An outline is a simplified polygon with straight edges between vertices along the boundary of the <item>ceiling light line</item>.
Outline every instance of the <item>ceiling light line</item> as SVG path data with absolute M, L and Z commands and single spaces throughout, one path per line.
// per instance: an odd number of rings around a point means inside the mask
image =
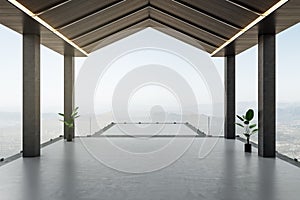
M 167 27 L 152 19 L 151 19 L 149 24 L 149 28 L 150 27 L 161 32 L 166 34 L 180 41 L 190 45 L 207 52 L 209 55 L 209 49 L 215 48 L 211 47 L 208 45 L 204 47 L 204 46 L 201 42 L 196 40 L 195 38 L 191 38 L 187 37 L 183 33 L 173 30 L 169 27 Z M 169 31 L 167 30 L 171 30 L 171 32 Z
M 68 0 L 63 2 L 62 2 L 55 5 L 44 10 L 40 11 L 39 10 L 36 14 L 37 16 L 41 15 L 45 13 L 61 6 L 65 4 L 70 2 L 71 1 L 73 0 Z
M 212 15 L 195 8 L 190 5 L 186 5 L 188 4 L 182 2 L 178 0 L 172 0 L 173 2 L 186 8 L 190 10 L 192 10 L 196 12 L 209 18 L 219 22 L 232 28 L 238 30 L 242 29 L 242 27 L 235 25 L 229 22 L 223 20 L 217 17 L 213 16 Z
M 46 22 L 44 20 L 37 16 L 23 5 L 17 1 L 15 0 L 8 0 L 9 2 L 31 17 L 39 23 L 45 27 L 50 31 L 54 33 L 56 35 L 63 40 L 68 43 L 76 49 L 85 55 L 88 56 L 88 53 L 81 48 L 72 41 L 65 36 L 59 32 Z
M 166 12 L 156 7 L 152 6 L 151 5 L 151 9 L 161 13 L 162 14 L 167 16 L 178 21 L 196 29 L 202 32 L 204 32 L 217 38 L 224 41 L 228 40 L 230 38 L 227 38 L 218 34 L 214 33 L 210 31 L 205 28 L 200 27 L 194 23 L 190 22 L 188 22 L 182 18 L 181 17 L 173 16 L 173 15 Z
M 94 43 L 96 43 L 97 48 L 99 44 L 100 46 L 100 42 L 110 37 L 114 37 L 114 36 L 122 31 L 127 31 L 128 29 L 131 30 L 131 29 L 133 30 L 137 29 L 141 30 L 147 27 L 149 23 L 150 20 L 147 17 L 146 19 L 136 24 L 130 25 L 130 26 L 126 28 L 116 32 L 116 33 L 112 35 L 101 39 L 101 38 L 96 41 L 93 43 L 90 43 L 83 46 L 85 48 L 91 48 L 91 45 L 94 45 L 92 44 L 96 45 Z M 147 25 L 143 27 L 143 24 L 141 27 L 137 27 L 135 26 L 139 26 L 144 23 L 147 23 Z
M 262 20 L 266 17 L 268 16 L 280 7 L 289 1 L 290 0 L 280 0 L 274 5 L 266 11 L 261 15 L 256 18 L 255 20 L 250 23 L 244 28 L 228 40 L 214 51 L 210 56 L 214 56 L 217 53 L 222 49 L 224 48 L 229 44 L 235 40 L 247 31 L 256 25 Z
M 83 49 L 84 48 L 90 45 L 99 41 L 101 41 L 105 39 L 122 31 L 137 25 L 143 23 L 143 22 L 147 22 L 148 18 L 149 17 L 146 17 L 142 19 L 137 21 L 138 22 L 135 22 L 124 27 L 115 31 L 113 31 L 113 32 L 101 37 L 101 38 L 96 39 L 91 42 L 87 43 L 88 44 L 83 45 Z
M 148 9 L 149 9 L 148 6 L 142 9 L 139 9 L 136 11 L 130 14 L 127 14 L 122 17 L 117 19 L 118 20 L 113 20 L 92 30 L 79 35 L 72 38 L 70 39 L 73 40 L 77 40 L 85 36 L 95 32 L 103 28 L 105 28 L 111 25 L 112 24 L 116 23 L 127 18 L 132 16 L 140 12 L 142 12 Z
M 147 4 L 149 8 L 151 5 L 150 0 L 148 0 L 148 3 Z M 148 11 L 148 17 L 150 17 L 150 8 Z
M 109 4 L 109 5 L 96 11 L 89 14 L 85 16 L 84 16 L 72 21 L 58 27 L 56 28 L 59 30 L 66 28 L 75 24 L 84 20 L 86 20 L 86 19 L 91 17 L 108 10 L 112 8 L 125 2 L 127 0 L 123 0 L 121 1 L 120 1 L 116 3 Z
M 232 0 L 226 0 L 227 2 L 236 6 L 243 9 L 253 13 L 260 16 L 261 14 L 262 16 L 262 13 L 255 11 L 255 10 L 245 6 L 246 5 L 242 5 Z
M 156 19 L 152 17 L 150 17 L 150 21 L 151 20 L 164 26 L 174 30 L 183 34 L 190 37 L 191 38 L 195 39 L 195 40 L 203 43 L 211 47 L 216 48 L 217 46 L 211 43 L 199 38 L 198 37 L 186 32 L 186 31 L 181 30 L 171 25 L 161 21 L 158 19 Z

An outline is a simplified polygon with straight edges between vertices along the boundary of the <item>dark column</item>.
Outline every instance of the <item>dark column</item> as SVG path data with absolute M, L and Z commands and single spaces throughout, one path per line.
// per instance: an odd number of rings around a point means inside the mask
M 69 120 L 72 112 L 74 108 L 74 51 L 73 47 L 72 47 L 67 44 L 65 45 L 64 54 L 64 108 L 65 120 Z M 74 124 L 74 129 L 71 129 L 64 125 L 64 138 L 71 142 L 75 136 L 74 132 L 75 126 Z
M 235 109 L 235 58 L 235 54 L 233 45 L 229 45 L 229 47 L 227 47 L 225 58 L 225 69 L 224 73 L 225 89 L 225 98 L 224 102 L 225 110 L 224 108 L 225 116 L 224 137 L 227 139 L 235 139 L 235 114 L 236 116 Z
M 262 21 L 259 27 L 258 46 L 258 122 L 258 126 L 259 130 L 258 135 L 258 150 L 259 156 L 268 157 L 275 157 L 276 143 L 276 103 L 275 68 L 276 64 L 275 55 L 276 47 L 275 40 L 276 34 L 275 36 L 274 22 L 273 18 L 269 17 Z
M 40 37 L 39 24 L 31 18 L 24 16 L 23 43 L 23 157 L 31 157 L 40 156 Z

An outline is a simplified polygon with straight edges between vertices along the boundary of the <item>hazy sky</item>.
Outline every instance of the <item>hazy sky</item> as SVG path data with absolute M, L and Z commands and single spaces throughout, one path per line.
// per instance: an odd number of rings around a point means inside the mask
M 1 25 L 0 26 L 0 92 L 1 96 L 0 101 L 0 111 L 11 111 L 16 112 L 21 111 L 22 95 L 22 36 Z M 300 57 L 298 47 L 300 47 L 300 41 L 299 37 L 300 31 L 300 26 L 299 24 L 281 33 L 277 37 L 277 102 L 300 102 L 300 94 L 298 85 L 300 84 L 299 73 L 300 75 Z M 62 111 L 63 105 L 63 57 L 49 49 L 41 46 L 41 103 L 43 112 L 55 112 Z M 236 94 L 237 102 L 246 101 L 257 101 L 257 45 L 237 56 L 236 65 Z M 223 58 L 212 58 L 221 79 L 223 80 Z M 85 58 L 76 58 L 76 74 L 78 74 L 81 66 L 84 62 Z M 148 95 L 151 90 L 154 93 L 161 89 L 157 88 L 146 88 Z M 143 93 L 139 91 L 136 95 L 136 99 L 143 99 Z M 206 99 L 203 103 L 209 103 Z M 170 101 L 175 100 L 169 97 Z M 152 38 L 146 38 L 148 41 Z M 161 36 L 163 38 L 168 36 Z M 201 88 L 201 86 L 194 86 Z

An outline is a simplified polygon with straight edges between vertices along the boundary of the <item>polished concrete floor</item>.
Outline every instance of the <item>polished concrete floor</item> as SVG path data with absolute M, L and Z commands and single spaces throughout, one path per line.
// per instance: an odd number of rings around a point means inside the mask
M 128 158 L 115 152 L 106 151 L 105 138 L 77 138 L 75 142 L 67 143 L 62 140 L 43 148 L 41 158 L 21 158 L 0 167 L 0 200 L 74 200 L 78 199 L 93 200 L 123 200 L 127 199 L 148 200 L 158 199 L 169 200 L 191 200 L 195 199 L 226 200 L 298 200 L 300 196 L 300 169 L 280 159 L 258 158 L 256 148 L 251 155 L 243 152 L 243 145 L 242 141 L 227 140 L 215 138 L 195 138 L 190 146 L 181 157 L 174 162 L 157 171 L 145 173 L 127 173 L 106 165 L 103 161 L 109 162 L 121 165 L 127 162 L 128 166 L 123 167 L 143 168 L 147 161 L 141 161 L 133 162 Z M 166 145 L 171 138 L 155 138 L 155 140 L 138 140 L 134 138 L 111 138 L 110 141 L 129 151 L 142 152 L 152 151 L 153 146 Z M 164 161 L 161 157 L 150 161 L 160 163 Z M 177 138 L 184 143 L 188 138 Z M 142 145 L 137 144 L 142 141 Z

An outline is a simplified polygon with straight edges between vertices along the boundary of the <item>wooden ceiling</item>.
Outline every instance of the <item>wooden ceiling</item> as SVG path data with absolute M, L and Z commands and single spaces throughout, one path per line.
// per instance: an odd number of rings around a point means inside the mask
M 59 53 L 63 54 L 65 41 L 52 32 L 54 30 L 58 32 L 81 49 L 88 53 L 90 53 L 102 47 L 143 29 L 148 27 L 152 27 L 169 35 L 199 48 L 203 48 L 213 56 L 224 56 L 225 52 L 224 44 L 229 44 L 230 39 L 240 32 L 247 26 L 279 2 L 281 0 L 265 0 L 261 1 L 253 0 L 19 0 L 18 2 L 32 13 L 41 19 L 54 29 L 51 31 L 43 26 L 41 26 L 41 43 Z M 300 0 L 290 0 L 271 14 L 275 18 L 276 26 L 276 33 L 280 32 L 300 21 Z M 0 0 L 0 22 L 21 34 L 23 30 L 23 18 L 25 14 L 8 1 L 4 0 Z M 251 47 L 257 43 L 258 25 L 255 25 L 234 40 L 235 53 L 238 54 Z M 84 56 L 86 55 L 77 49 L 75 56 Z

